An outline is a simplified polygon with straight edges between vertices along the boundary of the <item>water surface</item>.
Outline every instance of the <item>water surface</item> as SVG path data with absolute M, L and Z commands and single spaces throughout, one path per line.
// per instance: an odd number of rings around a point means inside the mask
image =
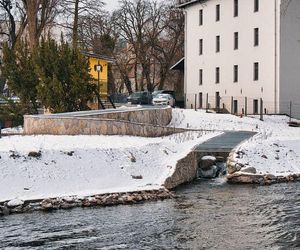
M 0 248 L 9 249 L 136 249 L 300 249 L 300 183 L 274 185 L 269 187 L 261 186 L 251 186 L 229 185 L 223 182 L 221 178 L 214 181 L 196 181 L 192 184 L 180 187 L 176 191 L 178 198 L 159 202 L 151 202 L 142 204 L 100 208 L 78 208 L 71 210 L 62 210 L 49 213 L 37 212 L 29 214 L 14 215 L 0 218 Z

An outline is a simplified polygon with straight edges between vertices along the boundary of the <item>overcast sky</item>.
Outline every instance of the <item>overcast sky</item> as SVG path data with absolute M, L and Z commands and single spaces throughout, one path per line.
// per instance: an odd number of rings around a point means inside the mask
M 106 4 L 105 8 L 108 10 L 113 10 L 117 8 L 118 6 L 118 0 L 104 0 L 104 1 Z
M 118 0 L 103 0 L 106 4 L 105 8 L 110 11 L 115 9 L 117 8 L 119 4 Z M 162 1 L 164 0 L 160 0 L 158 1 Z

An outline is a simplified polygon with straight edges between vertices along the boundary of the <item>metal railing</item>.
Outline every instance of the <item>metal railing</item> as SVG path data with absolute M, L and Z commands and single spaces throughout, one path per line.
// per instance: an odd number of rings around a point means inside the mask
M 228 113 L 236 115 L 260 115 L 262 120 L 264 115 L 268 114 L 287 115 L 292 118 L 300 118 L 300 100 L 299 102 L 288 100 L 282 100 L 275 105 L 274 101 L 266 100 L 260 97 L 255 98 L 251 97 L 243 96 L 218 96 L 220 95 L 211 96 L 208 94 L 195 93 L 185 94 L 185 108 L 190 109 L 196 109 L 194 110 L 202 109 L 207 111 L 212 110 L 216 112 L 224 113 Z

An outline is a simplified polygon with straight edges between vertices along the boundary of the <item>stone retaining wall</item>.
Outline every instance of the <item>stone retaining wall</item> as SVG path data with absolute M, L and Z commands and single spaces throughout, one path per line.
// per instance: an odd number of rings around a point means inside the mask
M 24 122 L 24 133 L 28 135 L 37 134 L 62 135 L 126 135 L 148 137 L 157 137 L 170 135 L 175 133 L 184 132 L 184 129 L 180 129 L 147 124 L 134 123 L 125 121 L 121 121 L 106 119 L 84 118 L 69 118 L 65 117 L 57 118 L 49 118 L 31 117 L 27 116 Z
M 89 118 L 93 118 L 108 119 L 114 120 L 129 121 L 135 123 L 140 123 L 164 126 L 168 125 L 171 122 L 172 118 L 172 108 L 168 107 L 169 108 L 156 108 L 148 109 L 126 110 L 114 110 L 111 112 L 105 112 L 101 113 L 101 112 L 94 114 L 80 115 L 80 112 L 73 117 Z
M 164 126 L 169 124 L 172 118 L 172 108 L 162 108 L 160 109 L 143 109 L 128 111 L 116 111 L 99 113 L 91 112 L 77 112 L 73 115 L 69 113 L 68 114 L 50 115 L 28 116 L 24 116 L 24 133 L 28 135 L 39 134 L 62 135 L 127 135 L 149 137 L 155 137 L 166 136 L 175 133 L 183 132 L 186 130 L 167 127 Z

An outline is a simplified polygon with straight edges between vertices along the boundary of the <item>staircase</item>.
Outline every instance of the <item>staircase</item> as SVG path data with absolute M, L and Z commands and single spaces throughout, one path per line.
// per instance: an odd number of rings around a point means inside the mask
M 101 96 L 99 99 L 99 108 L 106 109 L 116 109 L 116 107 L 109 95 L 105 96 Z

